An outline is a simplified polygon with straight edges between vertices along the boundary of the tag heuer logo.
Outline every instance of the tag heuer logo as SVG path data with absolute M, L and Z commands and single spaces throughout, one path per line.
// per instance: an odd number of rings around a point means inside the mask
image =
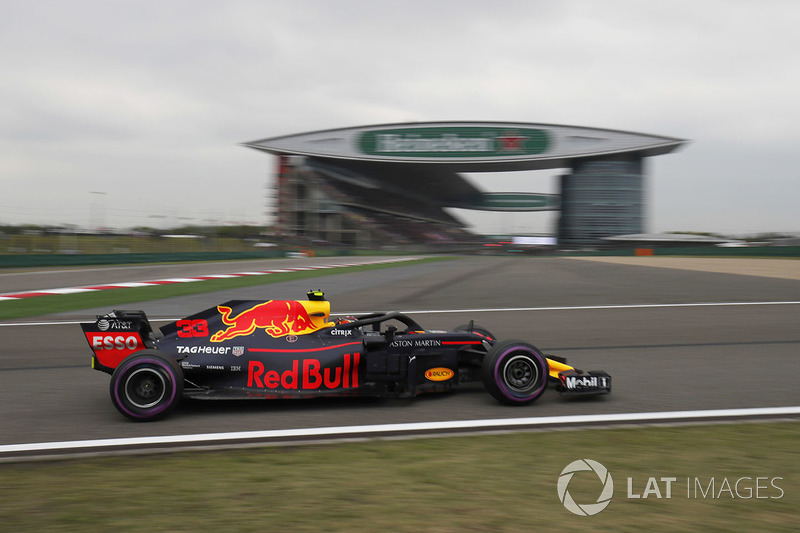
M 237 357 L 238 357 L 244 354 L 245 348 L 244 346 L 234 346 L 232 350 L 232 354 Z

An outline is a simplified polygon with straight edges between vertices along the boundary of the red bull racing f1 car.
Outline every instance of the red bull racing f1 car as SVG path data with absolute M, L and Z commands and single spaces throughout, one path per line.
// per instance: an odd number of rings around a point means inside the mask
M 161 335 L 156 335 L 143 311 L 113 311 L 81 326 L 93 353 L 92 368 L 111 374 L 110 393 L 114 406 L 126 417 L 139 421 L 155 420 L 169 413 L 182 397 L 203 398 L 290 398 L 338 396 L 411 397 L 421 393 L 453 390 L 465 382 L 481 381 L 488 392 L 501 403 L 525 406 L 541 396 L 549 381 L 564 395 L 606 394 L 611 391 L 611 377 L 603 371 L 580 371 L 568 365 L 564 359 L 544 355 L 530 343 L 517 340 L 498 341 L 490 332 L 471 323 L 449 331 L 427 330 L 407 315 L 397 312 L 375 313 L 330 320 L 330 305 L 321 291 L 309 291 L 307 300 L 231 301 L 160 327 Z

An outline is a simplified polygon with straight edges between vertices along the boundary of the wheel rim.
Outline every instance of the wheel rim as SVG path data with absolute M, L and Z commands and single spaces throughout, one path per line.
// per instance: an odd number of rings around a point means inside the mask
M 529 357 L 522 355 L 518 355 L 509 359 L 505 365 L 503 371 L 504 380 L 507 385 L 513 392 L 520 393 L 527 393 L 536 388 L 539 378 L 539 368 Z
M 162 373 L 155 369 L 147 368 L 140 368 L 131 373 L 127 378 L 124 385 L 125 397 L 128 402 L 133 406 L 140 409 L 147 409 L 157 405 L 163 400 L 166 395 L 167 389 L 166 381 Z

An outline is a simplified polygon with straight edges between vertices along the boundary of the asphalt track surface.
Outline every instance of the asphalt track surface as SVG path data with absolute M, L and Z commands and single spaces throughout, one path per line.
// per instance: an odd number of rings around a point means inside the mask
M 473 319 L 500 338 L 526 339 L 547 352 L 567 358 L 575 367 L 606 370 L 614 377 L 612 395 L 578 400 L 566 400 L 551 390 L 529 407 L 507 407 L 496 402 L 477 384 L 449 394 L 421 396 L 415 399 L 353 399 L 242 401 L 184 401 L 170 417 L 153 423 L 132 423 L 117 413 L 109 399 L 109 375 L 89 369 L 90 351 L 78 325 L 65 322 L 88 320 L 111 309 L 92 309 L 12 322 L 47 324 L 0 326 L 0 445 L 29 443 L 361 425 L 600 414 L 795 406 L 800 404 L 800 280 L 552 258 L 490 256 L 475 257 L 279 283 L 134 304 L 154 319 L 176 319 L 230 299 L 298 299 L 310 288 L 324 288 L 334 314 L 395 310 L 419 312 L 415 319 L 429 329 L 449 329 Z M 224 264 L 80 269 L 8 274 L 0 277 L 4 291 L 150 279 L 171 275 L 195 275 L 232 272 L 242 265 Z M 248 262 L 244 268 L 276 268 L 310 264 L 311 258 L 262 264 Z

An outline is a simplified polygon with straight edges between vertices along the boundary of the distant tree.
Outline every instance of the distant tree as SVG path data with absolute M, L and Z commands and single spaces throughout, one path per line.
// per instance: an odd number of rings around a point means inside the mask
M 786 234 L 773 232 L 768 232 L 747 237 L 743 240 L 750 242 L 767 242 L 776 240 L 781 239 L 789 238 L 793 238 L 794 236 Z
M 683 231 L 671 231 L 667 233 L 686 235 L 693 235 L 709 237 L 718 238 L 729 238 L 729 237 L 717 233 L 705 232 Z
M 261 226 L 239 225 L 235 225 L 231 226 L 222 226 L 217 228 L 219 237 L 223 237 L 243 239 L 258 239 L 262 231 Z

